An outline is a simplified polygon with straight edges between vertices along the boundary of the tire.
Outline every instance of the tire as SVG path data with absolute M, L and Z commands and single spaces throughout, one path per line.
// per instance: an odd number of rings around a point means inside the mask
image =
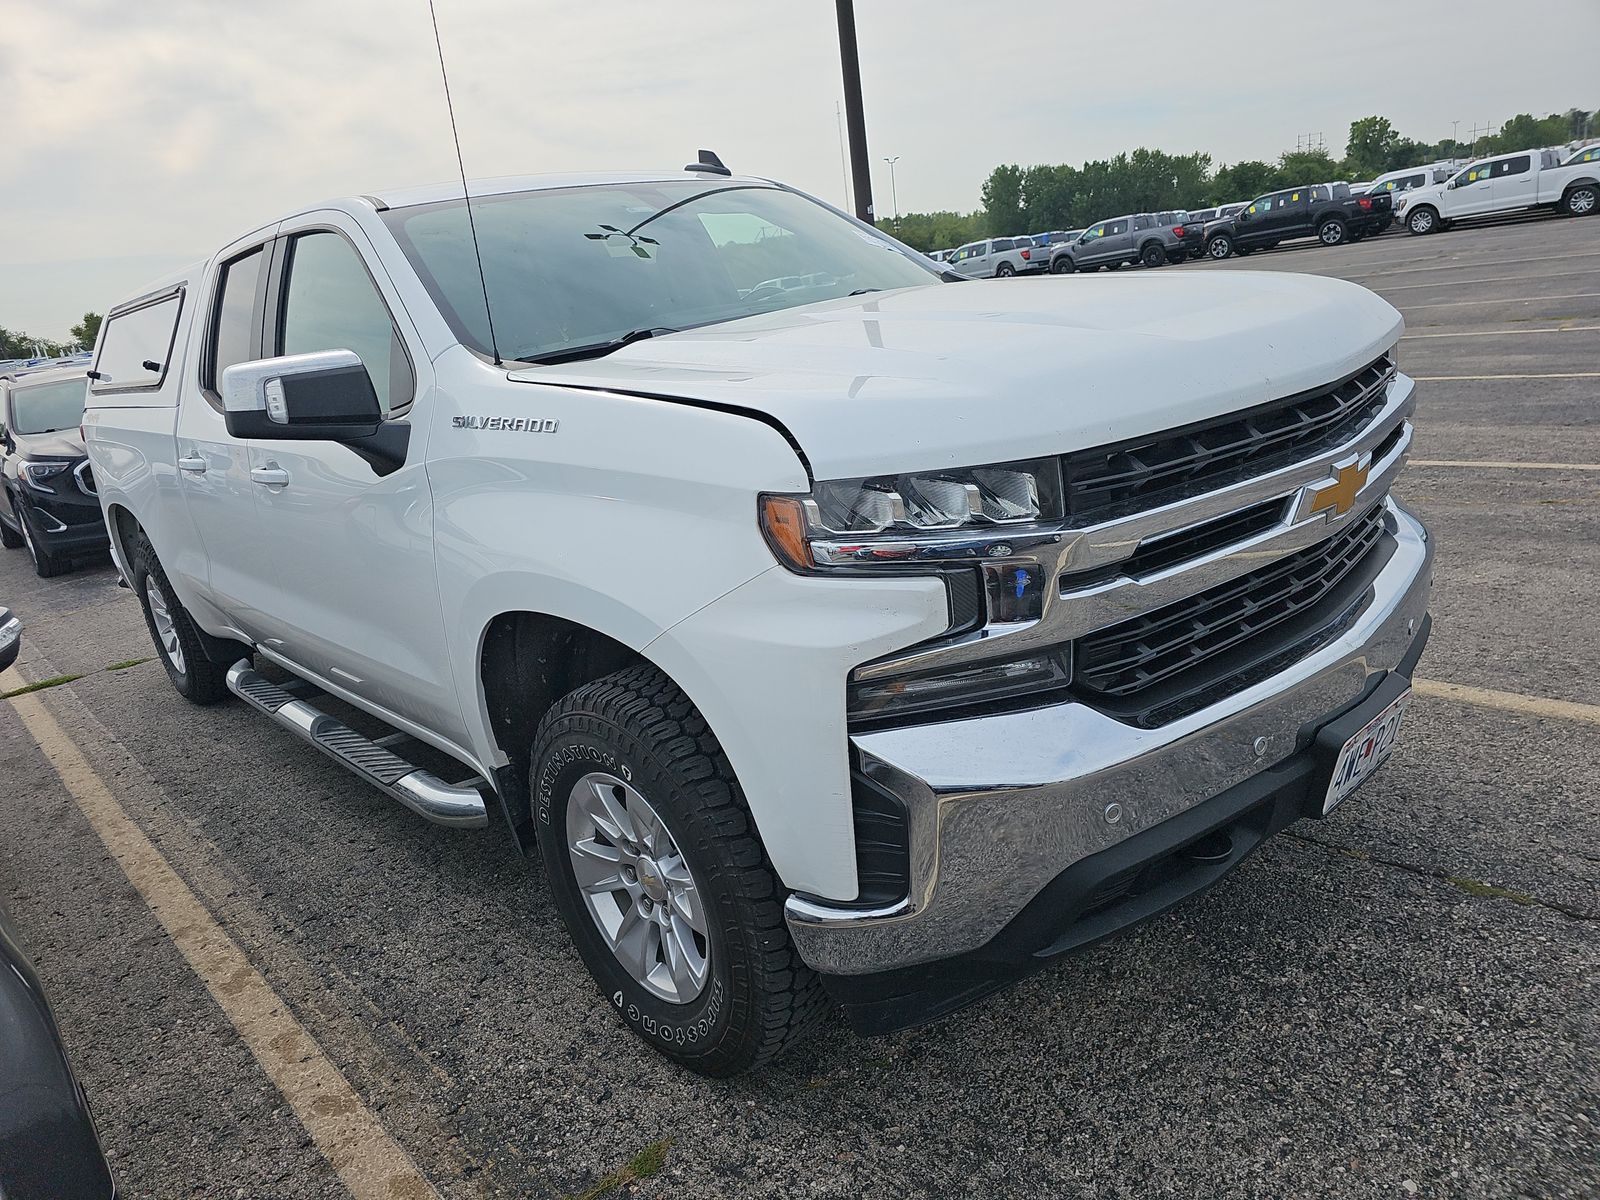
M 141 603 L 152 639 L 164 668 L 179 694 L 196 705 L 209 706 L 227 698 L 226 670 L 209 661 L 192 619 L 177 598 L 148 540 L 141 532 L 134 540 L 131 587 Z
M 21 533 L 12 529 L 0 519 L 0 547 L 7 549 L 17 549 L 25 546 L 25 539 Z M 17 511 L 13 506 L 13 512 Z
M 1167 256 L 1165 250 L 1159 243 L 1149 243 L 1141 250 L 1140 261 L 1144 267 L 1153 269 L 1167 264 Z
M 995 273 L 995 278 L 1007 278 L 1015 275 L 1015 270 L 1011 264 L 1003 261 L 998 266 Z
M 71 562 L 66 557 L 54 554 L 44 546 L 33 528 L 33 524 L 26 506 L 20 506 L 16 509 L 24 543 L 29 552 L 36 574 L 42 578 L 55 578 L 71 570 Z
M 1232 238 L 1225 234 L 1217 234 L 1208 239 L 1206 247 L 1206 252 L 1211 259 L 1220 261 L 1229 258 L 1234 254 L 1235 248 Z
M 1562 199 L 1562 207 L 1567 214 L 1574 217 L 1592 215 L 1596 212 L 1597 203 L 1600 199 L 1600 191 L 1595 184 L 1581 183 L 1568 189 Z
M 737 780 L 716 739 L 692 702 L 659 670 L 641 664 L 585 685 L 566 695 L 541 721 L 531 749 L 531 802 L 539 830 L 538 845 L 553 898 L 574 942 L 611 1008 L 636 1034 L 669 1059 L 705 1076 L 728 1077 L 762 1066 L 811 1030 L 828 1006 L 820 983 L 793 947 L 783 913 L 785 896 L 756 833 Z M 631 968 L 611 947 L 642 928 Z M 577 871 L 585 873 L 588 892 L 579 886 Z M 698 911 L 701 929 L 686 917 Z
M 1430 206 L 1424 205 L 1412 210 L 1406 217 L 1406 226 L 1409 233 L 1416 236 L 1426 235 L 1437 231 L 1441 223 L 1437 211 Z
M 1063 254 L 1051 260 L 1049 268 L 1051 274 L 1069 274 L 1074 272 L 1075 266 L 1070 256 Z
M 1345 243 L 1348 238 L 1348 230 L 1346 222 L 1338 218 L 1331 218 L 1321 223 L 1318 230 L 1319 241 L 1326 246 L 1337 246 Z

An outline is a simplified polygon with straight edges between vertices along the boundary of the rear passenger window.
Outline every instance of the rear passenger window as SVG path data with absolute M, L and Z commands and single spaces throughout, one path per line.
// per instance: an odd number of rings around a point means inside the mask
M 1498 161 L 1495 165 L 1495 178 L 1507 175 L 1521 174 L 1531 169 L 1531 156 L 1525 155 Z
M 386 306 L 357 251 L 341 234 L 325 231 L 297 235 L 292 243 L 283 302 L 277 353 L 287 355 L 335 349 L 351 350 L 362 359 L 385 415 L 411 402 L 414 382 L 411 366 L 398 332 Z
M 219 274 L 213 319 L 211 343 L 202 382 L 204 387 L 214 393 L 218 392 L 223 371 L 228 367 L 254 358 L 258 316 L 256 302 L 263 257 L 263 248 L 258 248 L 224 265 Z
M 93 368 L 92 389 L 96 393 L 159 388 L 165 377 L 184 292 L 180 290 L 161 298 L 109 315 L 101 334 Z
M 1014 248 L 1014 243 L 1012 239 L 995 239 L 992 244 L 992 251 L 997 252 L 1008 251 Z

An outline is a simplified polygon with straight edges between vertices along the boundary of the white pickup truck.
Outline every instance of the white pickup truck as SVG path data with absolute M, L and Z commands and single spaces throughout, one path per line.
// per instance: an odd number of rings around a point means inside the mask
M 1579 153 L 1564 162 L 1555 151 L 1530 149 L 1473 161 L 1444 182 L 1396 193 L 1395 214 L 1412 235 L 1423 235 L 1446 229 L 1458 219 L 1496 215 L 1539 207 L 1559 209 L 1573 216 L 1594 215 L 1600 195 L 1600 163 Z
M 553 898 L 606 1003 L 648 1043 L 699 1072 L 728 1075 L 767 1061 L 836 1001 L 865 1033 L 926 1022 L 1211 885 L 1288 822 L 1330 812 L 1393 746 L 1428 625 L 1430 537 L 1390 493 L 1412 443 L 1413 384 L 1394 365 L 1401 317 L 1376 295 L 1339 280 L 1272 273 L 1045 281 L 1033 288 L 941 277 L 926 259 L 816 199 L 763 179 L 669 173 L 496 180 L 471 186 L 481 276 L 461 189 L 438 186 L 323 203 L 270 222 L 107 312 L 83 425 L 115 554 L 179 693 L 202 705 L 233 695 L 428 819 L 458 827 L 498 823 L 544 866 Z

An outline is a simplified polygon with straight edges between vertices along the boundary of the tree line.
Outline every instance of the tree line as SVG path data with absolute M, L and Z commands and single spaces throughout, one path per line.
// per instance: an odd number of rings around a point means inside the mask
M 1573 109 L 1541 118 L 1523 113 L 1504 123 L 1497 132 L 1468 143 L 1450 139 L 1428 144 L 1403 136 L 1386 117 L 1370 116 L 1351 122 L 1344 158 L 1335 160 L 1325 149 L 1286 152 L 1275 161 L 1247 160 L 1212 168 L 1212 156 L 1202 153 L 1178 155 L 1142 148 L 1076 167 L 1066 164 L 1023 166 L 1008 164 L 995 167 L 981 188 L 982 208 L 974 212 L 908 213 L 882 224 L 887 231 L 921 251 L 950 248 L 984 237 L 1077 228 L 1120 213 L 1202 208 L 1248 200 L 1280 188 L 1341 179 L 1356 181 L 1436 160 L 1477 157 L 1537 146 L 1551 146 L 1600 133 L 1600 112 Z
M 87 311 L 80 322 L 71 327 L 68 342 L 33 336 L 23 331 L 12 331 L 0 325 L 0 360 L 56 357 L 93 347 L 102 318 L 100 314 Z

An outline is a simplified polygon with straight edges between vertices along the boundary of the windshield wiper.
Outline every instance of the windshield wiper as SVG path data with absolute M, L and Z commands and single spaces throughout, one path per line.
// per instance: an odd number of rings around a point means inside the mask
M 633 343 L 661 335 L 678 331 L 672 327 L 652 327 L 633 330 L 609 340 L 532 355 L 519 354 L 515 356 L 518 360 L 536 364 L 550 364 L 602 357 Z
M 867 287 L 858 289 L 848 293 L 848 297 L 855 297 L 865 295 L 871 293 L 882 291 L 883 289 L 876 287 Z

